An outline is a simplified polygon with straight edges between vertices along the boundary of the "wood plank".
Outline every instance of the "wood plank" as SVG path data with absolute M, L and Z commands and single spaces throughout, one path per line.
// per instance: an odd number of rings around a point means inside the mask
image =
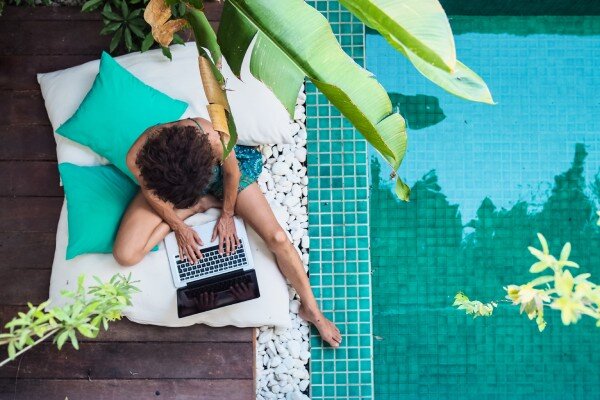
M 28 302 L 38 304 L 48 299 L 50 278 L 51 270 L 34 270 L 23 268 L 23 264 L 16 264 L 13 269 L 6 269 L 0 270 L 0 282 L 2 285 L 0 292 L 0 304 L 15 306 L 24 305 Z M 24 260 L 28 259 L 24 256 Z
M 187 327 L 175 328 L 138 324 L 125 319 L 112 322 L 107 332 L 102 331 L 96 339 L 81 338 L 81 341 L 106 342 L 185 342 L 189 343 L 196 342 L 252 342 L 254 337 L 254 328 L 240 328 L 229 326 L 217 328 L 204 325 L 195 325 Z M 0 327 L 2 327 L 20 311 L 26 311 L 28 307 L 20 306 L 4 306 L 0 305 Z
M 14 198 L 0 197 L 0 232 L 55 232 L 63 201 L 63 199 L 58 197 L 30 197 Z
M 8 6 L 2 18 L 2 24 L 0 24 L 0 36 L 3 40 L 3 45 L 0 49 L 0 55 L 93 55 L 98 57 L 102 50 L 107 50 L 112 37 L 98 34 L 103 26 L 99 13 L 81 13 L 78 7 L 39 7 L 33 8 Z M 206 3 L 206 14 L 214 29 L 218 29 L 218 24 L 222 11 L 222 4 L 216 3 Z M 77 32 L 77 37 L 73 37 L 73 32 Z
M 39 89 L 36 74 L 41 73 L 51 72 L 79 65 L 99 58 L 99 54 L 75 55 L 17 55 L 0 55 L 0 89 L 23 90 L 35 90 Z
M 17 6 L 7 5 L 2 16 L 3 21 L 14 21 L 18 22 L 27 20 L 46 21 L 57 21 L 84 20 L 101 21 L 101 15 L 95 12 L 91 13 L 82 13 L 80 7 L 74 6 L 61 6 L 39 7 Z
M 15 376 L 18 370 L 18 378 L 31 379 L 35 378 L 50 379 L 142 379 L 252 379 L 254 371 L 251 367 L 254 356 L 252 343 L 229 342 L 211 343 L 158 343 L 154 342 L 140 343 L 118 342 L 119 343 L 83 342 L 78 351 L 67 345 L 59 352 L 51 343 L 42 343 L 13 362 L 0 369 L 0 378 L 10 378 Z
M 63 191 L 59 184 L 59 176 L 57 163 L 53 161 L 0 161 L 0 196 L 16 197 L 35 196 L 58 197 L 64 197 Z
M 0 35 L 3 44 L 0 48 L 0 55 L 63 55 L 94 55 L 98 57 L 103 49 L 108 49 L 111 37 L 98 34 L 104 25 L 101 20 L 77 20 L 49 21 L 32 19 L 18 20 L 8 20 L 3 17 L 0 27 Z M 37 9 L 41 12 L 45 11 L 46 7 Z
M 0 90 L 0 125 L 31 124 L 37 124 L 50 125 L 42 96 L 39 90 L 16 91 L 8 90 Z
M 56 161 L 56 145 L 54 140 L 52 127 L 48 124 L 30 125 L 31 124 L 8 125 L 0 126 L 0 140 L 3 144 L 0 147 L 0 160 L 41 160 Z
M 253 389 L 254 380 L 248 379 L 207 380 L 195 379 L 160 380 L 65 380 L 9 379 L 0 379 L 0 399 L 24 400 L 41 399 L 63 399 L 67 397 L 71 400 L 118 400 L 122 399 L 137 400 L 155 398 L 163 400 L 249 400 L 254 398 Z
M 0 232 L 0 271 L 12 271 L 16 268 L 24 268 L 23 260 L 27 260 L 26 268 L 30 270 L 45 269 L 51 269 L 55 248 L 55 232 Z

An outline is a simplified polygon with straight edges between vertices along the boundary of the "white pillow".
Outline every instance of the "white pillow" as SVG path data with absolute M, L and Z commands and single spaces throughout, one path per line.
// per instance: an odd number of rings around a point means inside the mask
M 267 325 L 290 328 L 288 291 L 286 282 L 278 268 L 273 255 L 259 236 L 252 228 L 246 227 L 254 262 L 261 295 L 259 298 L 187 317 L 181 319 L 177 317 L 176 293 L 169 267 L 164 243 L 160 243 L 159 250 L 149 254 L 137 265 L 130 267 L 122 267 L 118 265 L 111 254 L 90 254 L 82 255 L 70 260 L 65 259 L 68 240 L 66 201 L 63 205 L 57 230 L 56 247 L 51 277 L 49 297 L 52 305 L 63 305 L 68 301 L 59 294 L 63 290 L 76 290 L 78 276 L 82 274 L 86 275 L 86 286 L 94 285 L 93 276 L 106 280 L 116 273 L 132 274 L 133 280 L 140 280 L 136 285 L 142 291 L 133 295 L 133 306 L 127 308 L 124 313 L 127 318 L 137 323 L 176 327 L 187 326 L 200 323 L 218 327 L 229 325 L 241 327 L 255 327 Z M 185 221 L 191 225 L 201 224 L 217 219 L 220 211 L 213 209 L 203 214 L 196 214 Z
M 224 60 L 222 71 L 227 81 L 228 95 L 239 137 L 238 144 L 253 146 L 264 144 L 293 144 L 290 117 L 284 107 L 275 96 L 266 86 L 251 75 L 248 69 L 250 50 L 242 67 L 242 81 L 233 74 Z M 207 104 L 198 69 L 198 53 L 195 43 L 191 42 L 186 45 L 176 45 L 171 47 L 173 61 L 169 61 L 158 49 L 142 53 L 133 53 L 115 58 L 119 64 L 145 83 L 172 97 L 187 102 L 189 106 L 182 117 L 202 117 L 208 119 Z M 90 89 L 99 69 L 99 61 L 96 60 L 68 69 L 37 75 L 50 121 L 54 131 L 73 115 Z M 106 160 L 85 147 L 55 133 L 58 163 L 67 162 L 83 166 L 105 164 Z

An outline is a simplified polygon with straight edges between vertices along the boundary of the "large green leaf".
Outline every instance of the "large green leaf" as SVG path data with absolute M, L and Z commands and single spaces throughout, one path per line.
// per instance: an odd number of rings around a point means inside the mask
M 421 59 L 447 72 L 452 72 L 456 65 L 456 51 L 452 32 L 446 15 L 438 0 L 340 0 L 341 4 L 368 26 L 378 31 L 393 46 L 400 50 L 396 44 L 400 43 Z
M 495 104 L 491 94 L 486 84 L 481 77 L 461 62 L 457 60 L 455 72 L 450 73 L 429 64 L 406 48 L 402 48 L 402 52 L 412 63 L 419 72 L 434 83 L 450 93 L 467 100 L 491 104 Z
M 492 97 L 484 81 L 473 71 L 456 59 L 456 52 L 452 32 L 446 15 L 438 0 L 339 0 L 345 7 L 368 26 L 376 30 L 395 48 L 407 57 L 421 74 L 439 86 L 451 93 L 462 98 L 473 101 L 494 104 Z
M 328 22 L 319 12 L 301 0 L 274 1 L 270 0 L 226 0 L 217 37 L 221 50 L 235 74 L 240 75 L 243 57 L 255 36 L 256 42 L 252 49 L 250 64 L 250 72 L 270 88 L 292 115 L 299 89 L 305 77 L 311 80 L 323 93 L 393 167 L 398 168 L 404 156 L 406 148 L 406 130 L 403 118 L 392 110 L 391 102 L 384 89 L 369 72 L 359 66 L 342 50 L 334 35 Z
M 216 35 L 204 13 L 201 11 L 188 6 L 187 13 L 185 16 L 193 31 L 195 40 L 197 45 L 208 49 L 215 64 L 220 65 L 221 61 L 221 51 L 217 42 Z

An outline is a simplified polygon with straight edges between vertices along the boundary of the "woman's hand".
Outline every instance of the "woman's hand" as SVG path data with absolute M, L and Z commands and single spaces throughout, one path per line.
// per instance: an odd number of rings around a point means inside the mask
M 203 243 L 198 233 L 192 228 L 184 223 L 181 224 L 173 229 L 175 233 L 177 242 L 178 243 L 180 259 L 186 259 L 194 263 L 203 257 L 200 248 Z
M 219 236 L 219 254 L 232 254 L 236 249 L 240 242 L 237 236 L 233 215 L 223 212 L 220 217 L 214 229 L 211 241 L 213 241 Z

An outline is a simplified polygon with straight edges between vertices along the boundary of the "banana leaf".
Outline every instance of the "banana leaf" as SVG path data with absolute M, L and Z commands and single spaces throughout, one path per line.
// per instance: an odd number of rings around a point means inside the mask
M 328 22 L 319 12 L 301 0 L 274 1 L 270 0 L 225 0 L 217 38 L 222 52 L 235 74 L 240 75 L 242 62 L 252 40 L 256 37 L 250 60 L 250 72 L 272 90 L 292 116 L 299 90 L 306 76 L 324 94 L 390 164 L 394 170 L 398 169 L 406 151 L 406 129 L 404 119 L 398 114 L 393 112 L 391 102 L 384 89 L 371 74 L 356 63 L 342 50 L 334 35 Z M 401 198 L 408 199 L 408 187 L 399 182 L 397 192 Z
M 490 104 L 495 104 L 486 83 L 473 71 L 456 59 L 456 52 L 452 32 L 445 13 L 439 2 L 434 0 L 340 0 L 341 4 L 368 26 L 378 31 L 390 44 L 404 55 L 423 76 L 450 93 L 462 98 L 472 101 Z
M 397 43 L 400 43 L 418 57 L 430 64 L 447 72 L 454 71 L 456 64 L 456 50 L 451 28 L 446 15 L 438 0 L 341 0 L 339 2 L 366 25 L 378 31 L 391 45 L 399 50 Z
M 398 48 L 400 48 L 403 55 L 410 60 L 413 65 L 421 74 L 440 87 L 452 94 L 470 101 L 480 102 L 490 104 L 496 104 L 493 99 L 488 87 L 481 77 L 461 62 L 457 60 L 456 67 L 453 72 L 447 72 L 432 65 L 417 56 L 408 49 L 399 44 Z
M 237 131 L 224 88 L 226 83 L 224 78 L 220 71 L 221 61 L 221 51 L 216 40 L 216 36 L 205 15 L 202 11 L 193 8 L 188 6 L 185 16 L 194 33 L 195 40 L 199 55 L 198 60 L 200 75 L 203 86 L 208 102 L 207 109 L 214 129 L 220 133 L 220 137 L 223 148 L 223 160 L 227 158 L 237 141 Z M 209 50 L 211 56 L 206 52 L 205 48 Z

